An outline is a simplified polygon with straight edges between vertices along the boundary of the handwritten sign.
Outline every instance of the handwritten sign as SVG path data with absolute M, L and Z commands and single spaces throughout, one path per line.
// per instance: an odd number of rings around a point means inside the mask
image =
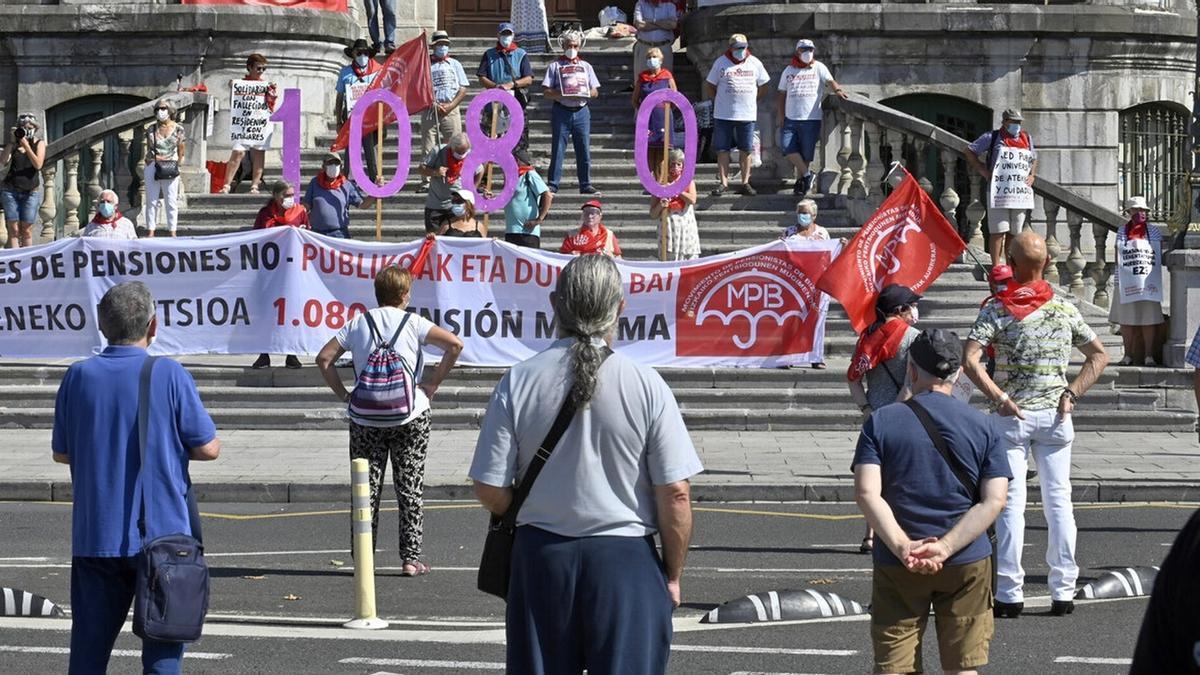
M 988 208 L 1025 210 L 1034 208 L 1034 193 L 1032 187 L 1025 183 L 1031 172 L 1033 157 L 1031 150 L 1000 145 L 997 149 L 996 161 L 993 168 L 988 200 Z
M 268 101 L 269 96 L 273 96 L 274 84 L 265 81 L 243 80 L 232 80 L 231 85 L 230 136 L 231 146 L 252 149 L 265 149 L 269 147 L 274 127 L 271 121 L 272 110 Z
M 1142 301 L 1162 302 L 1162 268 L 1157 263 L 1161 258 L 1161 240 L 1157 239 L 1150 240 L 1143 238 L 1132 239 L 1119 237 L 1117 241 L 1119 302 L 1123 304 Z
M 348 113 L 354 110 L 356 104 L 367 92 L 371 84 L 380 71 L 375 71 L 377 72 L 368 74 L 356 81 L 347 85 L 345 92 L 345 106 Z

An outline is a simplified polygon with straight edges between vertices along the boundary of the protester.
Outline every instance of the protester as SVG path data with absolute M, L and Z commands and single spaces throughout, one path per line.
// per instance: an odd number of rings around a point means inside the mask
M 541 239 L 541 225 L 548 216 L 553 201 L 554 195 L 535 169 L 528 151 L 524 149 L 517 149 L 512 153 L 517 161 L 519 177 L 513 197 L 505 207 L 505 241 L 518 246 L 540 249 Z
M 426 156 L 464 130 L 459 107 L 466 95 L 469 83 L 461 63 L 449 55 L 452 46 L 447 31 L 437 31 L 432 36 L 433 53 L 431 57 L 431 74 L 434 92 L 434 104 L 422 113 L 420 128 L 422 155 Z M 423 193 L 429 190 L 429 177 L 422 175 L 417 192 Z
M 130 240 L 137 239 L 136 228 L 130 220 L 117 211 L 118 197 L 114 191 L 106 189 L 101 192 L 97 200 L 97 210 L 91 221 L 84 228 L 82 236 L 113 239 Z
M 559 337 L 548 349 L 509 370 L 497 385 L 484 418 L 470 471 L 478 500 L 494 515 L 503 515 L 512 503 L 513 488 L 538 452 L 553 453 L 516 516 L 516 532 L 506 614 L 507 672 L 533 675 L 580 672 L 655 675 L 667 672 L 671 635 L 671 612 L 681 601 L 680 584 L 692 531 L 689 478 L 703 470 L 670 388 L 656 371 L 610 349 L 624 303 L 622 277 L 614 261 L 602 256 L 586 256 L 569 262 L 560 273 L 552 300 Z M 572 421 L 556 444 L 539 451 L 560 406 L 573 405 Z M 663 551 L 660 559 L 652 536 L 658 531 Z
M 662 67 L 669 71 L 673 69 L 673 44 L 680 17 L 678 9 L 672 2 L 665 0 L 639 0 L 634 4 L 633 17 L 633 25 L 637 29 L 636 40 L 633 51 L 633 71 L 637 72 L 643 68 L 648 58 L 653 58 L 651 52 L 658 49 Z
M 369 32 L 372 40 L 372 48 L 377 53 L 382 51 L 389 56 L 396 48 L 395 35 L 396 29 L 395 0 L 364 0 Z M 382 32 L 380 23 L 382 18 Z
M 817 224 L 816 220 L 819 209 L 815 201 L 807 198 L 799 201 L 796 206 L 795 213 L 796 217 L 795 224 L 789 226 L 779 235 L 781 240 L 791 239 L 817 241 L 829 240 L 830 236 L 827 229 Z
M 420 172 L 423 177 L 430 179 L 429 188 L 424 207 L 424 225 L 427 233 L 438 231 L 444 223 L 451 219 L 451 210 L 452 194 L 455 188 L 462 186 L 461 172 L 464 160 L 472 148 L 467 134 L 461 132 L 451 137 L 448 143 L 427 154 L 422 164 Z
M 258 212 L 253 229 L 264 229 L 278 227 L 296 227 L 304 229 L 310 229 L 308 212 L 303 203 L 295 202 L 295 188 L 288 182 L 281 180 L 272 185 L 272 198 Z M 270 355 L 262 352 L 251 367 L 256 370 L 270 367 Z M 285 361 L 286 367 L 292 369 L 302 368 L 302 364 L 295 355 L 287 355 Z
M 1007 457 L 1014 476 L 1023 475 L 1031 450 L 1036 462 L 1048 534 L 1047 555 L 1052 615 L 1071 614 L 1078 570 L 1075 559 L 1076 528 L 1071 499 L 1071 448 L 1074 435 L 1071 414 L 1077 401 L 1096 381 L 1109 360 L 1104 347 L 1070 300 L 1057 295 L 1042 277 L 1048 258 L 1045 241 L 1032 230 L 1016 235 L 1008 252 L 1017 285 L 988 303 L 981 311 L 971 331 L 964 350 L 965 371 L 983 395 L 991 401 L 1005 439 Z M 1007 505 L 997 523 L 997 581 L 995 615 L 1014 619 L 1022 613 L 1024 572 L 1021 563 L 1024 541 L 1026 481 L 1014 480 L 1009 484 Z M 1073 345 L 1086 356 L 1079 373 L 1069 385 L 1066 376 Z M 995 345 L 997 381 L 988 376 L 981 360 L 984 346 Z
M 71 632 L 68 673 L 104 673 L 134 597 L 139 556 L 145 543 L 170 534 L 192 534 L 187 495 L 190 489 L 189 461 L 217 460 L 221 444 L 191 376 L 175 359 L 158 359 L 151 375 L 149 400 L 140 400 L 140 374 L 158 327 L 154 300 L 143 282 L 118 283 L 107 291 L 96 308 L 99 327 L 109 345 L 98 355 L 70 365 L 56 395 L 52 448 L 54 461 L 70 465 L 72 492 Z M 184 644 L 142 640 L 142 670 L 147 673 L 180 673 Z M 139 448 L 139 409 L 149 405 L 147 447 Z M 142 452 L 153 469 L 142 471 Z
M 373 542 L 377 546 L 378 514 L 387 462 L 390 455 L 397 501 L 400 508 L 399 551 L 403 576 L 419 576 L 431 570 L 422 559 L 424 466 L 431 427 L 431 400 L 463 350 L 462 340 L 416 313 L 406 310 L 411 299 L 412 276 L 409 271 L 396 266 L 388 266 L 375 275 L 374 286 L 378 307 L 352 318 L 319 352 L 316 363 L 327 385 L 342 402 L 349 402 L 350 396 L 333 364 L 348 350 L 352 356 L 357 380 L 371 355 L 386 339 L 420 384 L 413 387 L 410 413 L 399 423 L 350 419 L 349 459 L 367 459 L 370 464 L 370 480 Z M 420 382 L 423 375 L 421 349 L 428 344 L 442 351 L 442 358 L 427 381 Z
M 584 203 L 581 208 L 581 225 L 578 231 L 565 237 L 559 253 L 575 255 L 586 255 L 599 253 L 618 258 L 622 256 L 619 242 L 615 234 L 602 224 L 602 206 L 600 201 L 593 199 Z
M 361 190 L 343 174 L 342 158 L 333 152 L 327 154 L 322 163 L 322 171 L 311 180 L 301 200 L 301 205 L 308 213 L 309 225 L 314 232 L 335 238 L 350 239 L 350 207 L 365 207 L 368 202 Z
M 154 238 L 158 222 L 159 199 L 163 198 L 167 228 L 172 237 L 176 236 L 178 221 L 178 196 L 181 179 L 180 170 L 185 154 L 185 135 L 182 127 L 176 121 L 177 113 L 174 105 L 166 99 L 160 99 L 155 106 L 156 123 L 147 128 L 145 134 L 144 180 L 145 192 L 144 210 L 147 235 Z
M 991 179 L 1000 146 L 1019 148 L 1030 151 L 1033 157 L 1025 184 L 1032 186 L 1036 177 L 1037 163 L 1037 153 L 1029 134 L 1022 127 L 1023 117 L 1018 109 L 1009 108 L 1002 113 L 1002 124 L 999 129 L 986 132 L 970 144 L 965 156 L 968 165 L 987 181 Z M 1014 233 L 1020 232 L 1026 217 L 1026 211 L 1018 209 L 988 208 L 986 212 L 988 224 L 988 248 L 993 266 L 1000 264 L 1002 255 L 1009 247 Z M 981 155 L 986 155 L 986 165 L 979 159 Z M 985 181 L 984 188 L 986 193 L 989 189 L 989 185 Z
M 1157 333 L 1164 319 L 1161 301 L 1127 298 L 1122 288 L 1121 272 L 1126 254 L 1139 263 L 1130 270 L 1147 282 L 1155 282 L 1161 298 L 1162 286 L 1162 252 L 1165 228 L 1149 224 L 1149 209 L 1145 197 L 1135 196 L 1128 200 L 1126 211 L 1130 217 L 1129 221 L 1118 229 L 1116 236 L 1117 271 L 1113 274 L 1114 290 L 1110 304 L 1109 323 L 1119 324 L 1125 353 L 1119 365 L 1156 365 Z
M 1200 671 L 1200 661 L 1197 657 L 1197 647 L 1200 643 L 1200 613 L 1194 611 L 1200 599 L 1200 576 L 1196 572 L 1200 567 L 1200 511 L 1196 511 L 1180 531 L 1154 579 L 1154 587 L 1145 614 L 1129 671 L 1130 675 L 1194 674 Z
M 511 21 L 515 31 L 515 40 L 522 45 L 528 53 L 541 54 L 549 51 L 549 27 L 547 11 L 545 0 L 511 0 Z
M 756 126 L 758 101 L 766 94 L 770 77 L 760 60 L 751 54 L 745 34 L 736 33 L 729 38 L 729 49 L 715 61 L 706 79 L 705 90 L 707 97 L 714 100 L 714 122 L 713 145 L 718 154 L 718 186 L 712 192 L 712 196 L 721 196 L 728 190 L 730 151 L 738 148 L 741 173 L 741 194 L 751 196 L 757 194 L 750 182 L 753 144 Z
M 552 149 L 548 179 L 549 188 L 553 193 L 558 191 L 568 136 L 573 140 L 580 194 L 595 194 L 599 191 L 591 184 L 590 134 L 591 116 L 588 101 L 598 97 L 600 84 L 591 64 L 578 57 L 583 35 L 577 31 L 570 31 L 561 36 L 564 55 L 549 65 L 542 83 L 544 96 L 553 102 L 551 119 L 552 131 Z
M 444 236 L 466 238 L 488 238 L 488 229 L 486 224 L 475 218 L 475 196 L 470 190 L 460 187 L 454 189 L 451 194 L 451 204 L 449 212 L 449 219 L 445 220 L 437 232 L 437 236 Z
M 697 221 L 694 210 L 697 199 L 696 183 L 692 180 L 677 197 L 670 199 L 651 198 L 650 214 L 652 218 L 661 221 L 663 210 L 667 209 L 666 238 L 666 259 L 677 261 L 696 259 L 700 256 L 700 246 Z M 673 149 L 668 157 L 669 169 L 667 185 L 677 181 L 682 174 L 685 155 L 682 150 Z
M 335 116 L 339 127 L 345 124 L 349 118 L 355 104 L 382 70 L 382 65 L 373 58 L 378 52 L 378 47 L 369 46 L 365 39 L 360 38 L 344 50 L 345 55 L 350 59 L 350 63 L 342 67 L 339 73 L 336 87 Z M 362 157 L 368 176 L 374 180 L 379 176 L 377 158 L 377 132 L 364 130 L 361 140 Z M 350 161 L 349 146 L 344 153 L 344 161 L 347 167 Z
M 998 265 L 991 268 L 989 275 L 989 289 L 991 294 L 980 303 L 979 309 L 982 310 L 986 305 L 1000 294 L 1006 292 L 1012 283 L 1013 277 L 1012 268 L 1008 265 Z M 995 377 L 996 358 L 994 345 L 988 345 L 984 351 L 987 358 L 986 371 L 989 377 Z
M 1006 491 L 1012 478 L 1004 452 L 1002 436 L 992 419 L 953 397 L 954 384 L 960 372 L 961 341 L 954 332 L 925 330 L 913 341 L 906 368 L 915 396 L 908 404 L 890 404 L 871 414 L 859 435 L 853 463 L 857 504 L 886 546 L 875 547 L 871 609 L 871 631 L 876 673 L 922 673 L 922 642 L 931 605 L 935 616 L 941 666 L 946 673 L 972 672 L 988 662 L 990 641 L 993 636 L 991 546 L 985 533 L 1005 504 Z
M 6 222 L 9 249 L 32 246 L 32 227 L 37 218 L 42 200 L 40 172 L 44 163 L 46 143 L 37 138 L 38 125 L 33 113 L 23 113 L 18 116 L 17 125 L 11 129 L 10 136 L 0 152 L 0 166 L 7 165 L 7 170 L 0 184 L 0 202 Z
M 247 150 L 250 152 L 251 166 L 251 182 L 249 193 L 258 194 L 264 168 L 266 145 L 259 147 L 251 147 L 238 143 L 234 143 L 231 149 L 230 158 L 226 167 L 225 182 L 220 191 L 222 193 L 228 193 L 232 191 L 232 185 Z M 247 73 L 244 79 L 254 81 L 262 80 L 267 69 L 268 60 L 262 54 L 254 53 L 248 57 L 246 65 Z M 275 85 L 271 84 L 267 94 L 267 99 L 266 103 L 269 109 L 274 110 L 275 98 Z
M 523 110 L 527 109 L 529 102 L 529 88 L 533 82 L 533 72 L 527 52 L 514 41 L 513 23 L 506 22 L 499 25 L 497 33 L 497 45 L 485 51 L 475 75 L 486 89 L 496 88 L 511 92 L 518 104 Z M 498 134 L 503 134 L 507 128 L 508 113 L 502 111 L 499 119 L 494 122 Z M 493 125 L 492 112 L 493 106 L 488 106 L 483 115 L 483 125 L 489 134 Z M 528 144 L 528 123 L 522 133 L 522 144 Z
M 783 72 L 780 78 L 777 98 L 778 118 L 782 123 L 780 145 L 782 152 L 795 168 L 797 177 L 793 189 L 793 194 L 806 195 L 812 187 L 814 177 L 809 168 L 814 156 L 822 125 L 822 102 L 825 96 L 827 85 L 836 94 L 844 99 L 850 96 L 833 78 L 828 68 L 822 62 L 814 60 L 815 46 L 810 39 L 800 39 L 796 44 L 791 63 Z
M 670 70 L 662 65 L 664 52 L 656 46 L 647 50 L 644 63 L 636 64 L 635 69 L 645 67 L 640 73 L 633 91 L 632 99 L 635 118 L 643 100 L 653 92 L 662 89 L 677 90 L 676 82 Z M 662 106 L 655 106 L 650 115 L 648 145 L 648 163 L 650 171 L 662 181 L 661 170 L 664 148 L 664 139 L 670 142 L 673 148 L 678 146 L 671 129 L 666 128 L 666 119 Z

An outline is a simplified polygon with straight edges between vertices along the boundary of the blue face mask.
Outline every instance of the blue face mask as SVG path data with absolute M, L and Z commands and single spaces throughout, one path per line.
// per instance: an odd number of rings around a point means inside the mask
M 444 46 L 438 46 L 434 48 L 434 55 L 438 58 L 445 58 L 449 53 L 450 47 L 442 45 Z
M 1010 136 L 1016 136 L 1020 133 L 1021 129 L 1021 125 L 1018 123 L 1010 123 L 1005 126 L 1006 130 Z
M 499 44 L 506 48 L 513 42 L 513 35 L 503 35 L 499 37 Z
M 369 62 L 370 58 L 368 55 L 360 54 L 355 57 L 355 61 L 356 65 L 360 68 L 366 68 Z
M 656 70 L 660 68 L 661 64 L 661 59 L 657 58 L 649 58 L 646 62 L 647 67 L 652 70 Z
M 106 219 L 111 218 L 115 213 L 115 205 L 109 202 L 100 202 L 98 209 L 99 214 Z
M 739 61 L 745 59 L 746 55 L 746 49 L 744 48 L 733 49 L 732 51 L 733 57 Z
M 803 227 L 807 227 L 812 224 L 813 218 L 811 214 L 805 213 L 798 213 L 797 216 L 797 223 Z
M 465 204 L 457 203 L 451 205 L 450 210 L 453 216 L 458 217 L 464 216 L 466 212 L 466 208 Z

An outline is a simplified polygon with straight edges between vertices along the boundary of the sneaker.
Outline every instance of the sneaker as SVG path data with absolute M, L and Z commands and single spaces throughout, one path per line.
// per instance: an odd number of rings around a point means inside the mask
M 757 191 L 748 183 L 743 183 L 740 188 L 740 193 L 745 196 L 757 196 Z
M 591 195 L 601 193 L 596 187 L 589 185 L 588 186 L 582 187 L 579 189 L 580 194 Z
M 1074 605 L 1073 601 L 1067 601 L 1053 600 L 1051 605 L 1050 612 L 1052 616 L 1065 616 L 1073 613 L 1074 609 Z
M 727 184 L 720 184 L 710 192 L 711 196 L 715 197 L 719 197 L 725 194 L 729 189 Z
M 815 180 L 815 175 L 811 172 L 808 173 L 800 179 L 803 185 L 801 193 L 803 195 L 808 194 L 812 188 Z
M 288 355 L 285 360 L 285 366 L 290 369 L 301 369 L 303 366 L 299 359 L 294 355 Z
M 1017 618 L 1021 615 L 1024 606 L 1023 602 L 1015 603 L 1005 603 L 997 600 L 994 603 L 993 613 L 995 618 Z
M 429 184 L 421 184 L 414 190 L 418 194 L 424 194 L 428 193 L 429 189 Z
M 251 368 L 254 369 L 264 369 L 270 367 L 271 364 L 269 355 L 264 353 L 260 355 L 252 365 Z
M 553 185 L 548 185 L 548 189 L 550 193 L 555 194 L 557 194 L 558 191 L 558 187 Z
M 792 193 L 797 196 L 803 195 L 807 192 L 807 188 L 805 186 L 805 178 L 802 177 L 796 180 L 793 187 Z
M 390 44 L 385 45 L 384 52 L 385 56 L 390 56 L 396 49 L 396 45 L 388 43 Z
M 1026 481 L 1032 481 L 1036 479 L 1039 473 L 1035 470 L 1029 469 L 1026 473 Z

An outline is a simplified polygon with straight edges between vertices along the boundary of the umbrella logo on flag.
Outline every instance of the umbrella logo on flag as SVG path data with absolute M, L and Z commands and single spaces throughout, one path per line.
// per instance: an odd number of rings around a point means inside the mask
M 802 321 L 808 319 L 809 305 L 791 283 L 776 275 L 760 271 L 750 271 L 733 275 L 711 289 L 699 304 L 695 323 L 700 324 L 710 318 L 717 318 L 727 327 L 737 318 L 744 318 L 748 323 L 748 334 L 744 339 L 734 332 L 732 342 L 741 349 L 748 349 L 757 342 L 758 323 L 765 318 L 773 319 L 780 327 L 789 317 L 797 317 Z
M 915 208 L 908 208 L 904 214 L 903 219 L 878 231 L 869 248 L 869 259 L 878 263 L 874 277 L 874 284 L 876 291 L 882 290 L 885 279 L 897 273 L 901 267 L 901 260 L 896 254 L 896 250 L 901 244 L 908 243 L 908 233 L 920 231 L 919 211 Z

